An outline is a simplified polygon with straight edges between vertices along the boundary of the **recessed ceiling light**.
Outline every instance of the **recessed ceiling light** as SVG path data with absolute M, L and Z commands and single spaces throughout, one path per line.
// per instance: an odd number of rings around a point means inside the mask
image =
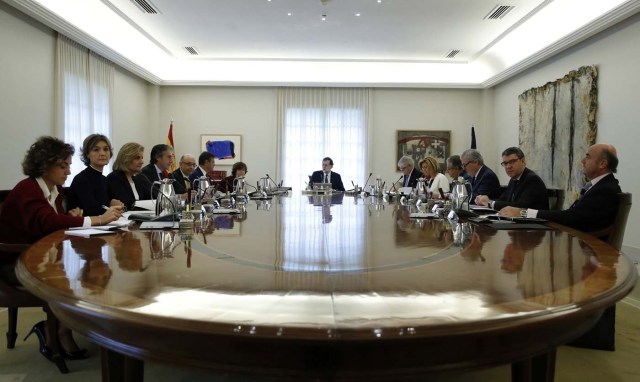
M 290 12 L 287 13 L 288 16 L 292 16 L 292 13 Z
M 321 16 L 321 20 L 324 21 L 326 20 L 327 16 L 326 14 L 322 14 Z
M 383 1 L 381 0 L 377 0 L 378 3 L 381 3 Z
M 357 17 L 361 16 L 361 14 L 359 13 L 355 13 L 356 18 Z

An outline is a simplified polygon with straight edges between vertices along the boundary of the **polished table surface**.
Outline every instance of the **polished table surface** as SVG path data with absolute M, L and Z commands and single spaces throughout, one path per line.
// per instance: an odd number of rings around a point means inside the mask
M 223 372 L 276 377 L 344 379 L 396 379 L 440 371 L 466 369 L 515 362 L 549 351 L 581 334 L 596 320 L 603 309 L 624 297 L 634 286 L 637 272 L 628 259 L 603 242 L 567 228 L 551 224 L 544 230 L 495 230 L 488 226 L 467 224 L 452 225 L 446 220 L 410 220 L 409 208 L 374 199 L 293 195 L 266 201 L 250 201 L 241 215 L 217 215 L 198 221 L 192 235 L 171 231 L 142 231 L 132 227 L 130 231 L 89 238 L 70 237 L 59 231 L 42 239 L 23 254 L 17 268 L 18 276 L 29 290 L 48 301 L 59 319 L 104 347 L 131 357 L 208 368 Z

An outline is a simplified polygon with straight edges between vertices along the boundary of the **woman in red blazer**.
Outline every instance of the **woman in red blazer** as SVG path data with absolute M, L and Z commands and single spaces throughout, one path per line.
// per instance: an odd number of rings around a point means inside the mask
M 6 243 L 33 243 L 51 232 L 71 227 L 102 225 L 118 219 L 121 213 L 119 209 L 113 208 L 106 209 L 102 215 L 82 217 L 83 211 L 78 208 L 65 212 L 63 206 L 63 186 L 70 172 L 71 161 L 74 151 L 73 147 L 54 137 L 40 137 L 28 150 L 22 163 L 23 173 L 29 177 L 17 183 L 7 197 L 0 213 L 0 241 Z M 87 357 L 85 349 L 80 349 L 74 340 L 70 329 L 60 324 L 58 334 L 62 355 L 69 359 L 82 359 Z M 15 264 L 18 254 L 0 258 L 0 276 L 7 282 L 14 285 L 19 284 L 14 273 Z M 40 341 L 40 351 L 47 359 L 52 360 L 51 348 L 47 342 L 49 337 L 45 330 L 44 320 L 35 325 L 30 333 L 36 333 Z

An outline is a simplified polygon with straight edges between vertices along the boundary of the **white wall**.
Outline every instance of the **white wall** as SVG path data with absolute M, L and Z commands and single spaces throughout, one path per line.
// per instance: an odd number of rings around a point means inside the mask
M 31 19 L 4 3 L 0 2 L 0 104 L 0 163 L 2 163 L 2 175 L 0 179 L 0 189 L 10 189 L 20 180 L 24 178 L 21 168 L 21 163 L 27 148 L 41 135 L 54 135 L 54 117 L 55 113 L 54 92 L 55 45 L 56 37 L 52 30 Z M 115 72 L 113 106 L 113 143 L 116 149 L 124 143 L 130 141 L 151 142 L 156 133 L 148 127 L 157 119 L 158 88 L 119 68 Z M 74 166 L 83 166 L 78 158 L 74 158 Z M 78 153 L 81 142 L 74 145 Z
M 595 64 L 599 67 L 598 90 L 598 109 L 597 118 L 598 128 L 597 141 L 613 144 L 617 149 L 620 162 L 617 175 L 623 191 L 633 193 L 637 201 L 640 196 L 640 177 L 636 174 L 637 164 L 634 152 L 637 152 L 640 135 L 638 131 L 638 121 L 640 121 L 640 76 L 638 72 L 640 65 L 640 45 L 636 42 L 640 33 L 640 14 L 631 18 L 559 55 L 538 65 L 530 70 L 495 87 L 495 106 L 494 110 L 497 148 L 502 148 L 518 144 L 518 95 L 530 88 L 537 87 L 561 77 L 570 71 L 581 66 Z M 640 247 L 640 217 L 637 213 L 638 207 L 632 206 L 624 242 L 626 246 Z M 500 171 L 501 181 L 505 182 L 506 176 Z

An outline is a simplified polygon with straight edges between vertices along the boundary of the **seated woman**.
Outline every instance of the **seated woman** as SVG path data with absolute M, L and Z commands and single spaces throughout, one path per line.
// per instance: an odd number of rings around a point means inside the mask
M 112 147 L 110 141 L 106 136 L 99 134 L 91 134 L 83 142 L 82 154 L 81 158 L 87 168 L 75 176 L 69 189 L 68 202 L 69 208 L 79 208 L 83 210 L 84 214 L 91 215 L 99 214 L 104 210 L 103 206 L 112 206 L 118 208 L 123 207 L 123 203 L 116 199 L 110 199 L 108 194 L 106 177 L 102 174 L 104 168 L 108 163 L 112 156 Z
M 230 192 L 230 193 L 234 191 L 234 181 L 237 177 L 241 177 L 245 176 L 248 171 L 246 163 L 240 162 L 236 162 L 232 167 L 232 172 L 231 170 L 232 175 L 225 178 L 221 182 L 218 190 L 223 193 Z
M 70 172 L 70 167 L 74 148 L 54 137 L 40 137 L 28 150 L 22 163 L 23 173 L 29 177 L 21 181 L 12 189 L 6 199 L 0 214 L 0 241 L 6 243 L 33 243 L 50 233 L 64 228 L 106 224 L 119 218 L 121 214 L 119 209 L 109 208 L 100 215 L 83 217 L 79 208 L 65 212 L 63 206 L 63 186 Z M 73 338 L 70 330 L 63 325 L 59 325 L 58 337 L 62 355 L 69 359 L 83 359 L 87 357 L 85 349 L 79 349 Z M 2 266 L 1 274 L 5 282 L 15 286 L 19 285 L 14 272 L 15 262 L 19 254 L 0 258 Z M 52 360 L 51 344 L 47 343 L 50 336 L 46 332 L 44 321 L 35 325 L 30 333 L 36 333 L 40 342 L 40 351 L 47 359 Z
M 107 188 L 109 198 L 121 201 L 127 209 L 132 209 L 137 200 L 146 200 L 151 199 L 151 182 L 143 175 L 136 176 L 141 170 L 144 163 L 144 147 L 138 143 L 130 142 L 123 145 L 119 151 L 114 162 L 113 171 L 107 177 Z
M 450 188 L 449 182 L 445 175 L 439 172 L 439 165 L 437 161 L 434 157 L 428 156 L 419 162 L 420 167 L 422 171 L 425 175 L 429 177 L 427 184 L 428 186 L 428 190 L 434 198 L 443 198 L 444 196 L 440 194 L 440 188 L 445 194 L 449 192 Z

